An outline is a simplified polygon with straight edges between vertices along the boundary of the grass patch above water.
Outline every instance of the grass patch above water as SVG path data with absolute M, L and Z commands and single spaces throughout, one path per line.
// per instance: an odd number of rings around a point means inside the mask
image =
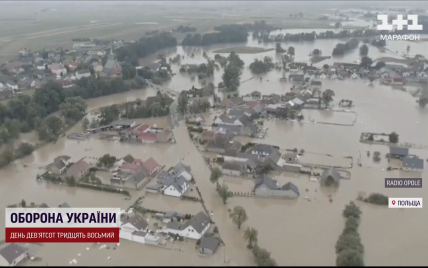
M 238 47 L 234 47 L 219 49 L 212 52 L 215 53 L 230 53 L 232 52 L 246 54 L 253 54 L 265 52 L 275 50 L 272 48 L 273 49 L 268 49 L 256 47 L 253 47 L 242 46 Z

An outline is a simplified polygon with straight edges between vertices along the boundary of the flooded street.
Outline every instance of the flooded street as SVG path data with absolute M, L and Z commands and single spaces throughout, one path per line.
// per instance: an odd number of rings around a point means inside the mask
M 207 260 L 198 256 L 193 252 L 176 252 L 122 240 L 117 250 L 101 250 L 85 244 L 46 244 L 36 252 L 44 261 L 32 265 L 66 265 L 75 257 L 80 265 L 153 265 L 224 265 L 224 257 L 231 259 L 234 265 L 253 265 L 253 258 L 242 236 L 246 227 L 254 227 L 259 231 L 258 244 L 270 252 L 279 265 L 334 265 L 336 257 L 334 247 L 344 225 L 342 210 L 349 201 L 357 198 L 359 192 L 381 193 L 391 197 L 420 197 L 428 200 L 428 188 L 416 189 L 384 189 L 384 177 L 417 177 L 428 178 L 427 167 L 423 174 L 399 171 L 386 171 L 387 165 L 385 157 L 389 147 L 382 145 L 367 145 L 359 142 L 361 132 L 398 133 L 400 142 L 428 145 L 428 109 L 420 108 L 410 93 L 379 85 L 376 80 L 371 87 L 366 80 L 340 81 L 323 80 L 323 88 L 335 91 L 334 104 L 336 110 L 341 99 L 351 99 L 356 107 L 350 108 L 355 113 L 337 113 L 330 111 L 305 110 L 305 120 L 311 120 L 347 124 L 356 123 L 352 126 L 338 126 L 312 123 L 275 120 L 266 121 L 263 126 L 269 128 L 267 137 L 253 141 L 278 146 L 282 149 L 303 149 L 307 152 L 331 155 L 335 157 L 353 156 L 352 179 L 342 181 L 337 191 L 325 190 L 305 176 L 285 175 L 278 178 L 279 183 L 291 181 L 299 187 L 301 195 L 299 199 L 293 201 L 247 197 L 232 197 L 225 206 L 209 180 L 210 170 L 191 141 L 184 124 L 173 130 L 177 144 L 134 145 L 93 139 L 79 142 L 62 137 L 54 144 L 50 144 L 0 170 L 0 205 L 4 207 L 24 199 L 28 202 L 45 203 L 52 207 L 66 201 L 72 207 L 120 207 L 124 210 L 145 192 L 131 191 L 132 199 L 127 201 L 122 195 L 36 182 L 36 175 L 58 155 L 69 155 L 75 161 L 84 157 L 100 157 L 107 153 L 120 158 L 128 154 L 143 160 L 152 157 L 167 168 L 178 163 L 181 159 L 192 168 L 192 172 L 208 209 L 213 211 L 213 218 L 225 243 L 225 257 L 222 249 Z M 359 230 L 365 249 L 365 265 L 423 265 L 427 263 L 428 234 L 425 230 L 428 223 L 427 209 L 390 209 L 369 204 L 358 203 L 363 212 Z M 290 92 L 290 84 L 278 82 L 283 71 L 273 71 L 264 76 L 264 80 L 253 79 L 241 84 L 239 91 L 241 95 L 257 90 L 265 94 Z M 155 95 L 156 90 L 149 88 L 88 100 L 88 111 L 105 106 Z M 159 200 L 164 196 L 148 197 L 147 207 L 195 214 L 202 210 L 200 203 L 172 200 Z M 345 40 L 319 40 L 312 43 L 290 43 L 282 47 L 294 46 L 296 50 L 296 61 L 307 61 L 309 53 L 316 47 L 328 55 L 336 44 Z M 381 53 L 375 48 L 369 45 L 369 57 L 374 58 L 401 55 L 410 43 L 412 54 L 425 54 L 426 43 L 403 42 L 389 42 L 391 52 Z M 201 54 L 205 50 L 210 58 L 214 58 L 214 50 L 230 46 L 222 45 L 203 49 L 178 47 L 165 52 L 168 59 L 177 53 L 187 55 L 181 62 L 198 64 L 206 61 Z M 172 65 L 173 72 L 178 73 L 165 86 L 180 91 L 201 86 L 197 78 L 179 74 L 179 65 Z M 228 210 L 238 205 L 244 206 L 249 218 L 239 231 L 229 218 Z M 246 64 L 241 77 L 244 81 L 253 76 L 247 66 L 256 58 L 261 59 L 266 56 L 276 57 L 275 51 L 256 54 L 239 54 Z M 237 178 L 224 178 L 232 191 L 246 191 L 253 186 L 248 180 L 240 184 Z M 380 163 L 375 163 L 366 155 L 366 151 L 380 151 L 383 159 Z M 167 126 L 167 118 L 137 120 L 143 123 Z M 352 62 L 359 59 L 357 48 L 342 60 Z M 250 39 L 248 46 L 271 48 L 275 47 L 275 43 L 264 45 Z M 428 150 L 409 150 L 424 159 L 428 159 Z M 216 85 L 220 82 L 223 71 L 218 70 L 211 81 Z M 22 134 L 22 140 L 34 142 L 34 136 Z M 79 122 L 69 132 L 81 131 Z M 357 165 L 357 160 L 361 157 L 362 168 Z M 329 202 L 328 194 L 333 194 L 333 202 Z M 140 62 L 152 61 L 154 56 Z M 328 64 L 341 60 L 333 59 Z M 312 201 L 304 200 L 307 195 Z M 240 141 L 250 141 L 247 137 Z M 195 58 L 189 57 L 194 52 Z M 2 220 L 0 228 L 4 228 Z

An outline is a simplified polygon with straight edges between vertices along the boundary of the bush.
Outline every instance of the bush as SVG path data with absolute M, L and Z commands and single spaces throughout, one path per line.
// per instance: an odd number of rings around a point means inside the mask
M 352 201 L 347 205 L 343 211 L 343 216 L 347 218 L 352 217 L 356 218 L 354 219 L 359 219 L 362 213 L 359 207 L 355 205 L 356 204 Z
M 378 205 L 388 205 L 388 197 L 384 195 L 377 193 L 372 193 L 374 194 L 370 194 L 368 198 L 364 199 L 364 203 L 365 202 Z
M 218 233 L 218 227 L 216 225 L 213 230 L 214 233 Z
M 350 234 L 342 234 L 339 238 L 337 242 L 335 247 L 336 249 L 336 254 L 340 254 L 342 251 L 350 249 L 355 250 L 362 254 L 364 253 L 364 248 L 362 244 L 361 245 L 361 240 L 358 233 L 353 233 L 355 234 L 348 233 Z
M 85 188 L 102 191 L 114 193 L 118 193 L 123 194 L 127 196 L 130 196 L 130 194 L 128 191 L 119 189 L 113 188 L 106 186 L 102 186 L 87 184 L 82 183 L 76 185 L 83 188 Z

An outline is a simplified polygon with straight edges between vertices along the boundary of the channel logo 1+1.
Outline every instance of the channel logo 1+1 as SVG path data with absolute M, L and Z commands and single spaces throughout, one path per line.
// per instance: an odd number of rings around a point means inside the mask
M 423 206 L 422 198 L 389 198 L 388 203 L 388 207 L 391 208 L 422 208 Z
M 407 30 L 414 31 L 423 31 L 423 25 L 418 24 L 418 15 L 407 15 L 407 19 L 403 19 L 403 15 L 397 15 L 396 19 L 392 20 L 392 24 L 388 24 L 388 15 L 377 15 L 377 20 L 383 22 L 377 26 L 377 30 L 381 31 L 383 30 L 390 31 L 394 30 L 394 25 L 397 30 L 403 30 L 403 26 L 407 26 Z M 410 34 L 395 34 L 393 35 L 388 34 L 384 35 L 380 35 L 380 40 L 420 40 L 420 35 Z M 413 23 L 409 24 L 409 19 Z

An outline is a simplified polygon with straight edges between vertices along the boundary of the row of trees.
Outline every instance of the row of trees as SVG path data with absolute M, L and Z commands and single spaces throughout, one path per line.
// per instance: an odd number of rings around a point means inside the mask
M 169 33 L 163 32 L 149 37 L 144 37 L 134 43 L 129 44 L 116 50 L 115 53 L 118 60 L 128 62 L 135 66 L 138 65 L 138 59 L 149 55 L 155 52 L 164 48 L 173 47 L 177 46 L 177 39 Z
M 208 33 L 202 34 L 197 33 L 195 34 L 189 34 L 184 38 L 182 42 L 182 46 L 205 46 L 222 43 L 239 43 L 247 41 L 248 34 L 247 30 L 244 26 L 236 24 L 232 24 L 228 25 L 222 25 L 214 28 L 215 32 Z
M 11 146 L 5 150 L 1 153 L 0 154 L 0 168 L 7 166 L 10 163 L 16 159 L 31 154 L 34 150 L 34 146 L 28 143 L 22 142 L 17 149 L 15 149 Z
M 53 133 L 58 133 L 56 125 L 62 125 L 62 119 L 58 120 L 58 116 L 51 117 L 50 119 L 46 118 L 49 114 L 59 111 L 66 124 L 73 124 L 82 118 L 86 110 L 84 99 L 93 98 L 127 91 L 130 87 L 125 85 L 121 79 L 107 80 L 106 79 L 82 78 L 76 82 L 76 87 L 65 89 L 54 81 L 50 81 L 43 87 L 37 90 L 32 97 L 22 94 L 11 100 L 6 104 L 0 103 L 0 127 L 2 130 L 0 133 L 0 142 L 3 144 L 7 143 L 14 139 L 18 138 L 20 132 L 28 132 L 35 129 L 43 128 L 47 125 L 52 127 Z M 42 136 L 45 137 L 43 132 L 47 131 L 42 130 Z
M 247 248 L 252 249 L 253 256 L 255 261 L 258 266 L 276 266 L 275 260 L 271 257 L 271 253 L 265 249 L 258 246 L 257 243 L 258 231 L 253 228 L 247 228 L 244 233 L 244 239 L 249 242 Z M 218 167 L 214 167 L 211 172 L 210 179 L 211 182 L 216 184 L 216 189 L 222 199 L 224 204 L 226 204 L 228 198 L 232 197 L 234 195 L 228 189 L 227 185 L 224 184 L 220 185 L 218 181 L 222 175 L 222 171 Z M 248 216 L 245 210 L 242 206 L 235 206 L 229 215 L 230 218 L 235 225 L 240 229 L 241 229 L 242 224 L 248 220 Z
M 284 34 L 280 34 L 272 36 L 269 32 L 261 32 L 253 33 L 253 37 L 258 39 L 264 42 L 293 42 L 310 41 L 314 41 L 317 39 L 329 39 L 352 38 L 371 37 L 378 36 L 382 33 L 376 30 L 370 29 L 358 30 L 343 30 L 337 33 L 333 31 L 329 31 L 318 33 L 314 31 L 310 33 L 305 33 L 289 34 L 291 33 Z
M 271 258 L 271 253 L 257 245 L 257 239 L 258 233 L 256 229 L 252 228 L 247 228 L 244 233 L 244 239 L 249 242 L 247 248 L 251 249 L 255 260 L 258 266 L 272 266 L 276 265 L 275 260 Z M 227 200 L 232 194 L 228 189 L 227 185 L 219 185 L 218 180 L 222 175 L 220 168 L 213 168 L 210 179 L 210 181 L 217 184 L 216 187 L 219 194 L 222 198 L 225 205 Z M 235 206 L 229 216 L 234 224 L 240 229 L 243 223 L 247 221 L 248 217 L 245 210 L 242 206 Z
M 363 257 L 364 251 L 364 246 L 362 245 L 360 236 L 358 232 L 358 227 L 360 218 L 362 213 L 359 207 L 352 201 L 345 207 L 342 214 L 346 219 L 345 227 L 336 244 L 335 249 L 337 255 L 336 262 L 336 266 L 364 266 L 364 261 Z
M 119 117 L 124 118 L 144 118 L 162 116 L 168 115 L 170 111 L 169 107 L 174 100 L 166 94 L 162 94 L 159 90 L 157 95 L 152 97 L 148 97 L 145 101 L 138 99 L 135 101 L 127 102 L 120 104 L 115 104 L 101 108 L 99 116 L 98 115 L 99 120 L 95 126 L 108 125 L 113 121 L 119 119 Z M 90 126 L 93 127 L 94 125 Z
M 354 38 L 353 38 L 345 43 L 338 43 L 334 49 L 333 50 L 332 55 L 335 56 L 339 56 L 344 55 L 347 51 L 357 48 L 359 43 L 358 39 Z

